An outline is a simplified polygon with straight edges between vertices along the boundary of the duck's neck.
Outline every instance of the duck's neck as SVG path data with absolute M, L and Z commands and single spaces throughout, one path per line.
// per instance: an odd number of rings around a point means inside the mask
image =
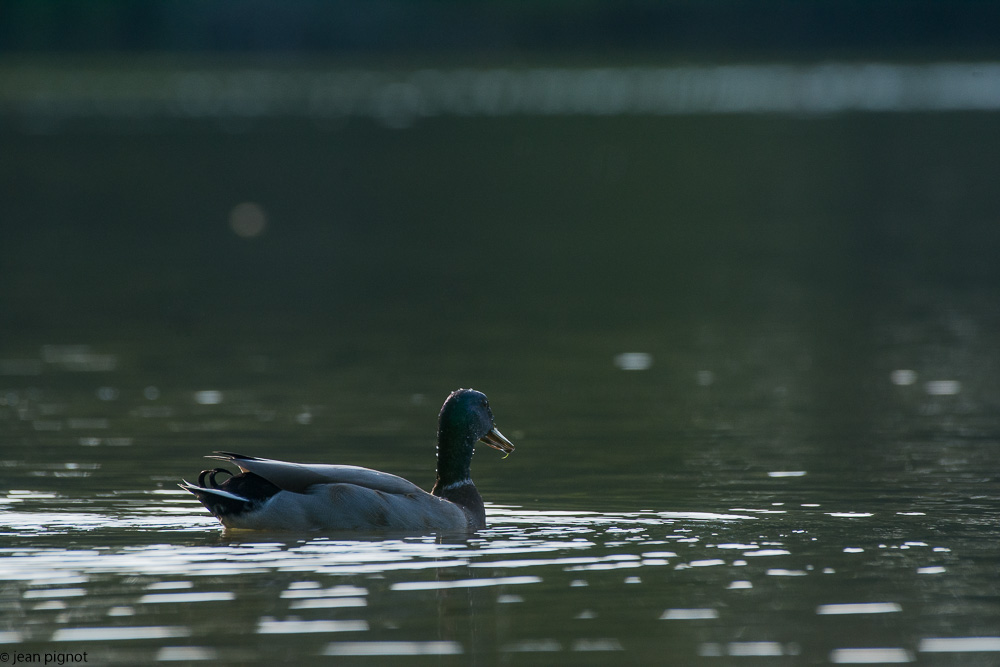
M 485 511 L 483 501 L 471 478 L 471 459 L 474 443 L 463 443 L 457 446 L 452 442 L 452 446 L 444 446 L 448 441 L 447 437 L 441 438 L 445 434 L 439 433 L 436 482 L 432 490 L 432 494 L 458 505 L 469 515 L 473 528 L 485 528 Z

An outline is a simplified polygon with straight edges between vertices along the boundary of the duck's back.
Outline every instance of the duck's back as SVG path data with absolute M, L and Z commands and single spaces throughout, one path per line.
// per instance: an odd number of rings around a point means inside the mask
M 304 464 L 247 456 L 231 453 L 220 453 L 212 457 L 234 463 L 244 472 L 251 472 L 262 477 L 283 490 L 303 492 L 318 484 L 350 484 L 394 494 L 403 494 L 423 491 L 419 487 L 402 477 L 368 468 L 350 465 Z

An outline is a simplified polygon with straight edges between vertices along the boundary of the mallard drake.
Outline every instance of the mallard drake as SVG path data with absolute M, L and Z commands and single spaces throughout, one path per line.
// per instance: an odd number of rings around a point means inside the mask
M 225 527 L 233 529 L 286 530 L 448 532 L 477 530 L 486 526 L 483 501 L 471 478 L 471 461 L 476 443 L 480 442 L 508 454 L 515 446 L 496 428 L 486 395 L 473 389 L 459 389 L 448 396 L 440 410 L 437 437 L 437 468 L 436 481 L 431 493 L 396 475 L 356 466 L 291 463 L 219 451 L 207 457 L 230 462 L 239 468 L 239 474 L 220 468 L 201 471 L 197 485 L 184 481 L 180 487 L 194 494 Z M 228 473 L 229 478 L 219 484 L 217 476 Z

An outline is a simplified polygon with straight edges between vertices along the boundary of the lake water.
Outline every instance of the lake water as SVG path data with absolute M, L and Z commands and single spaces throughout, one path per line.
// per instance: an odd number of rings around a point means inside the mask
M 544 116 L 432 116 L 402 127 L 365 118 L 313 119 L 68 118 L 3 130 L 0 276 L 0 662 L 57 654 L 68 664 L 332 662 L 354 664 L 865 664 L 992 665 L 1000 661 L 1000 262 L 997 118 L 993 113 L 913 113 Z M 448 392 L 461 385 L 487 392 L 500 429 L 518 445 L 511 457 L 480 450 L 472 470 L 487 505 L 489 528 L 472 535 L 329 535 L 222 533 L 218 524 L 177 482 L 196 478 L 211 450 L 376 467 L 431 487 L 437 409 Z

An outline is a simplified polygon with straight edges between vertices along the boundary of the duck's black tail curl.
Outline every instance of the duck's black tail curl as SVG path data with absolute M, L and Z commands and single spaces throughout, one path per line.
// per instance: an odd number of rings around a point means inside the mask
M 235 476 L 230 470 L 223 468 L 213 468 L 215 469 L 204 470 L 199 474 L 198 481 L 198 486 L 206 488 L 219 489 L 220 487 L 216 480 L 216 476 L 221 473 L 225 473 L 231 477 Z M 208 483 L 204 480 L 208 477 Z
M 271 497 L 280 491 L 280 488 L 258 475 L 248 472 L 235 475 L 224 467 L 202 471 L 199 475 L 197 486 L 185 481 L 179 486 L 195 495 L 202 504 L 216 517 L 231 516 L 254 510 Z M 215 478 L 221 473 L 229 474 L 230 478 L 220 485 Z

